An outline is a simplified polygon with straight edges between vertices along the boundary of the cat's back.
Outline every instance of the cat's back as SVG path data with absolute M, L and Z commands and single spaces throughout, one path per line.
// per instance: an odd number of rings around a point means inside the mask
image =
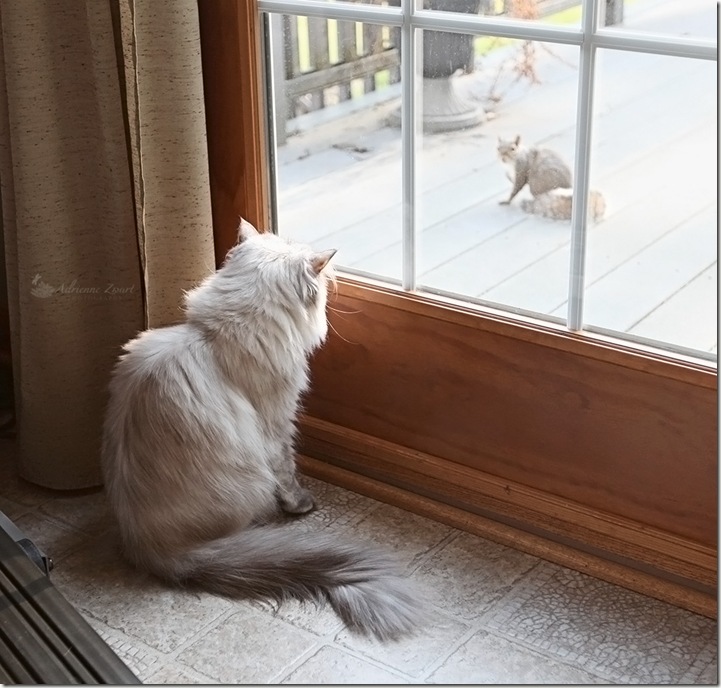
M 202 343 L 196 330 L 186 324 L 180 324 L 175 326 L 146 330 L 122 346 L 124 351 L 114 369 L 111 385 L 116 387 L 120 384 L 137 384 L 144 380 L 160 375 L 166 375 L 188 361 L 192 354 Z
M 187 324 L 147 330 L 125 345 L 125 352 L 114 369 L 110 384 L 110 395 L 104 425 L 103 461 L 106 478 L 114 494 L 137 494 L 150 475 L 160 481 L 177 481 L 178 476 L 195 475 L 194 484 L 202 485 L 202 474 L 198 475 L 197 457 L 206 457 L 205 470 L 212 472 L 211 457 L 215 460 L 215 471 L 219 462 L 233 463 L 230 448 L 239 445 L 241 438 L 257 444 L 256 413 L 248 399 L 227 384 L 203 332 Z M 151 511 L 155 508 L 150 498 L 142 508 Z M 184 494 L 192 494 L 191 485 L 184 485 Z
M 142 332 L 123 346 L 125 353 L 120 362 L 129 361 L 132 365 L 137 366 L 142 364 L 149 365 L 158 364 L 162 361 L 176 355 L 196 338 L 194 333 L 187 323 L 160 328 L 150 329 Z
M 197 408 L 207 398 L 213 398 L 219 388 L 217 372 L 199 333 L 186 323 L 174 326 L 144 331 L 124 346 L 124 353 L 118 361 L 113 371 L 109 386 L 110 396 L 106 418 L 106 430 L 123 427 L 137 416 L 137 409 L 142 407 L 149 418 L 153 419 L 160 408 L 163 416 L 175 415 L 179 421 L 185 421 L 197 412 Z
M 189 433 L 193 427 L 202 435 L 212 426 L 217 437 L 226 433 L 232 442 L 237 440 L 229 425 L 240 431 L 248 431 L 248 425 L 255 422 L 256 411 L 242 386 L 230 383 L 227 370 L 205 333 L 197 327 L 185 323 L 180 325 L 144 331 L 124 346 L 125 353 L 121 356 L 113 372 L 110 383 L 110 397 L 106 419 L 106 433 L 117 432 L 138 420 L 138 409 L 143 409 L 144 421 L 159 427 L 163 422 L 170 427 L 182 427 Z

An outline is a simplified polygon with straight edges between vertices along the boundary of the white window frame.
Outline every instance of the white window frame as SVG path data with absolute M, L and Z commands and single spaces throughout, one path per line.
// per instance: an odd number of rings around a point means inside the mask
M 403 239 L 402 289 L 409 292 L 416 290 L 416 213 L 417 209 L 416 158 L 417 145 L 421 137 L 419 100 L 421 89 L 415 87 L 420 75 L 421 30 L 429 30 L 537 41 L 578 46 L 580 52 L 577 97 L 574 188 L 579 192 L 572 208 L 568 306 L 566 326 L 571 332 L 586 331 L 617 337 L 624 334 L 583 323 L 583 315 L 587 234 L 587 207 L 595 77 L 595 59 L 598 48 L 717 61 L 718 43 L 703 39 L 646 34 L 600 25 L 599 19 L 605 0 L 582 0 L 581 27 L 561 27 L 548 24 L 460 13 L 421 9 L 423 0 L 404 0 L 400 8 L 348 2 L 328 2 L 324 0 L 258 0 L 259 12 L 372 23 L 401 28 L 401 104 Z M 695 357 L 715 361 L 717 355 L 694 351 L 683 351 Z M 680 349 L 667 342 L 660 343 L 663 350 L 674 351 Z M 271 211 L 277 217 L 277 208 Z

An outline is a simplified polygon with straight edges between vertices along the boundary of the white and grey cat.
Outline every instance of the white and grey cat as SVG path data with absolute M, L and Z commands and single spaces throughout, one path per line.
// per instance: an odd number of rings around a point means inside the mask
M 416 631 L 422 615 L 417 596 L 386 553 L 323 533 L 302 533 L 272 522 L 279 506 L 288 513 L 305 513 L 314 507 L 313 497 L 297 481 L 293 441 L 299 398 L 308 386 L 308 355 L 324 341 L 327 333 L 326 304 L 328 279 L 332 279 L 331 258 L 335 251 L 316 252 L 268 233 L 261 234 L 243 220 L 238 241 L 219 270 L 186 295 L 186 318 L 183 324 L 145 331 L 127 344 L 112 376 L 103 440 L 103 467 L 107 494 L 120 529 L 125 555 L 136 565 L 174 583 L 193 586 L 226 596 L 328 602 L 351 630 L 391 640 Z

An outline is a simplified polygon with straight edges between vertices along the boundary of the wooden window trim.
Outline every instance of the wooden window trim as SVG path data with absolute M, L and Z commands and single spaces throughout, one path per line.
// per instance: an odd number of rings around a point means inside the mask
M 717 373 L 704 364 L 618 343 L 611 339 L 515 318 L 502 313 L 445 302 L 371 282 L 342 277 L 332 305 L 347 314 L 331 312 L 330 319 L 337 332 L 312 361 L 313 388 L 301 419 L 303 467 L 313 474 L 447 522 L 711 616 L 716 616 L 717 486 Z M 218 264 L 234 241 L 238 216 L 243 215 L 263 229 L 269 226 L 269 182 L 260 52 L 261 29 L 255 0 L 199 0 L 213 211 Z M 563 434 L 578 436 L 574 444 Z
M 210 186 L 217 265 L 221 264 L 228 249 L 236 243 L 239 218 L 244 217 L 260 229 L 270 227 L 268 166 L 265 128 L 266 114 L 261 79 L 261 29 L 255 0 L 198 0 L 210 175 Z
M 531 342 L 560 351 L 588 357 L 664 377 L 687 381 L 705 387 L 716 389 L 717 375 L 714 368 L 700 360 L 688 357 L 677 356 L 639 345 L 625 344 L 616 339 L 587 332 L 574 333 L 561 326 L 509 314 L 489 308 L 477 307 L 416 292 L 405 292 L 400 289 L 370 280 L 361 280 L 348 276 L 341 276 L 338 280 L 338 292 L 345 296 L 382 303 L 397 309 L 442 322 L 462 324 L 466 327 L 491 332 L 514 339 Z

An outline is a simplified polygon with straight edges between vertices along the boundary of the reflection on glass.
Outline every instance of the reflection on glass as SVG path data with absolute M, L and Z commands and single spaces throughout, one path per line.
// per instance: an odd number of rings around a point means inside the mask
M 602 50 L 599 54 L 592 159 L 592 185 L 602 191 L 608 203 L 607 218 L 589 233 L 586 272 L 585 322 L 594 326 L 707 352 L 717 350 L 717 173 L 716 62 Z
M 413 180 L 417 198 L 415 258 L 417 288 L 563 321 L 567 315 L 571 210 L 578 190 L 573 187 L 579 48 L 531 41 L 426 30 L 419 32 L 421 72 L 418 76 L 421 129 Z M 596 64 L 584 312 L 585 325 L 704 352 L 716 351 L 716 224 L 716 62 L 601 49 Z M 400 105 L 400 29 L 357 22 L 269 14 L 273 70 L 277 232 L 320 248 L 338 248 L 337 266 L 393 282 L 400 281 L 403 268 Z M 623 16 L 616 15 L 613 26 L 671 32 L 684 25 L 676 13 L 700 17 L 707 3 L 696 0 L 676 4 L 662 0 L 623 0 Z M 458 0 L 453 11 L 505 12 L 511 3 Z M 515 12 L 526 5 L 580 10 L 579 3 L 514 1 Z M 451 9 L 446 2 L 424 0 L 426 9 Z M 619 11 L 609 0 L 601 12 Z
M 380 6 L 397 4 L 397 0 L 394 3 L 393 0 L 319 0 L 322 2 L 326 2 L 330 4 L 336 3 L 343 4 L 381 5 Z
M 558 25 L 579 26 L 581 18 L 581 0 L 423 0 L 423 9 L 451 12 L 459 12 L 477 14 L 488 17 L 553 24 Z M 388 3 L 397 5 L 400 0 L 395 0 Z
M 472 70 L 441 75 L 436 66 L 425 70 L 423 107 L 424 135 L 419 164 L 420 189 L 418 283 L 426 290 L 447 292 L 507 308 L 548 315 L 567 299 L 570 232 L 570 201 L 574 153 L 578 68 L 578 48 L 487 37 L 469 37 L 435 32 L 431 43 L 424 32 L 424 58 L 463 53 L 460 39 L 468 39 L 473 51 Z
M 270 15 L 274 64 L 273 95 L 275 118 L 277 193 L 277 230 L 280 235 L 308 243 L 319 249 L 337 248 L 336 265 L 394 280 L 401 277 L 401 259 L 389 260 L 389 248 L 401 245 L 401 178 L 400 129 L 391 121 L 400 101 L 400 72 L 399 33 L 391 27 L 314 18 Z
M 687 37 L 717 40 L 717 2 L 713 0 L 633 0 L 603 0 L 602 5 L 602 25 L 618 29 L 625 29 L 650 34 Z

